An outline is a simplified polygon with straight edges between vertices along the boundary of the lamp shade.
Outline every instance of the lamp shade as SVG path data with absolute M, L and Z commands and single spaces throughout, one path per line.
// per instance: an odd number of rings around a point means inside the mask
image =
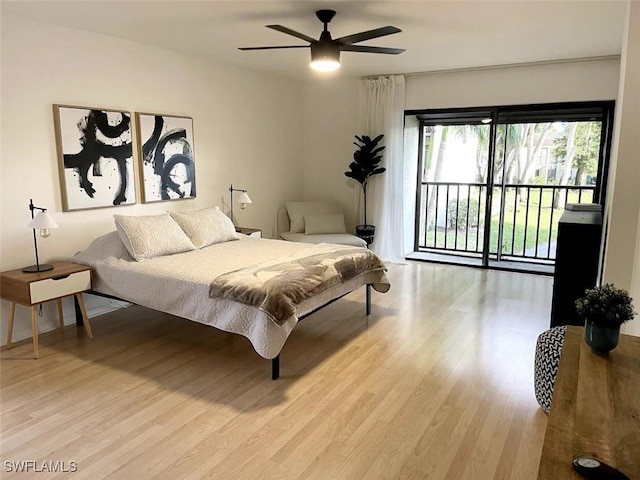
M 30 221 L 28 225 L 29 228 L 38 229 L 47 229 L 58 228 L 57 224 L 51 215 L 45 211 L 37 213 L 36 217 Z
M 246 192 L 243 191 L 242 190 L 236 198 L 236 202 L 242 204 L 251 204 L 252 202 L 250 198 Z

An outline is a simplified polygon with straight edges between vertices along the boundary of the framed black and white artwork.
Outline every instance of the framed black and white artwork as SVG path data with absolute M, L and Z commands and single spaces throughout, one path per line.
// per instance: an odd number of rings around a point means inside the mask
M 142 201 L 146 203 L 151 202 L 170 200 L 196 198 L 196 191 L 193 122 L 191 117 L 173 116 L 158 114 L 136 113 L 136 120 L 138 131 L 138 141 L 140 148 L 140 175 L 142 187 Z
M 66 211 L 134 204 L 136 199 L 133 158 L 131 116 L 130 112 L 86 107 L 53 105 L 63 209 Z

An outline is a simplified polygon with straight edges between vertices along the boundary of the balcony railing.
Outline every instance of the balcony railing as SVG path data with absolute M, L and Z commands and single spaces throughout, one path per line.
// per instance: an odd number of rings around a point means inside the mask
M 492 203 L 490 209 L 489 255 L 496 259 L 518 259 L 546 263 L 554 263 L 558 220 L 567 203 L 593 203 L 595 186 L 507 184 L 493 187 Z M 487 185 L 482 183 L 422 182 L 421 202 L 416 221 L 416 246 L 418 251 L 436 251 L 478 256 L 482 256 L 486 227 Z

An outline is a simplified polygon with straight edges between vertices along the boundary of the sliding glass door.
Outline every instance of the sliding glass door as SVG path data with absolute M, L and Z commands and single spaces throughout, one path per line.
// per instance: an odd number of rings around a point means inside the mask
M 485 266 L 502 262 L 550 265 L 554 263 L 558 220 L 568 203 L 603 203 L 606 186 L 606 159 L 609 147 L 613 109 L 612 101 L 587 104 L 571 104 L 442 111 L 417 112 L 421 127 L 416 219 L 415 251 L 477 258 Z

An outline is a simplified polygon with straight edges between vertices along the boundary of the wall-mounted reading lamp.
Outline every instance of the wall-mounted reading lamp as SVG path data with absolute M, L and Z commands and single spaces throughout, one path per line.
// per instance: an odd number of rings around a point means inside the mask
M 233 223 L 234 221 L 233 212 L 234 196 L 234 192 L 240 192 L 236 198 L 236 202 L 240 204 L 241 209 L 245 209 L 247 204 L 251 204 L 252 202 L 250 198 L 247 193 L 247 189 L 242 189 L 234 188 L 232 184 L 231 184 L 229 189 L 230 193 L 230 217 Z
M 58 228 L 57 224 L 45 208 L 39 207 L 34 205 L 32 199 L 30 199 L 29 206 L 32 220 L 28 225 L 28 227 L 33 229 L 33 234 L 36 264 L 28 267 L 23 268 L 23 272 L 31 273 L 52 270 L 54 266 L 47 264 L 39 264 L 38 248 L 36 230 L 40 230 L 40 236 L 46 238 L 50 236 L 50 229 Z M 34 210 L 40 210 L 35 216 L 34 214 Z

